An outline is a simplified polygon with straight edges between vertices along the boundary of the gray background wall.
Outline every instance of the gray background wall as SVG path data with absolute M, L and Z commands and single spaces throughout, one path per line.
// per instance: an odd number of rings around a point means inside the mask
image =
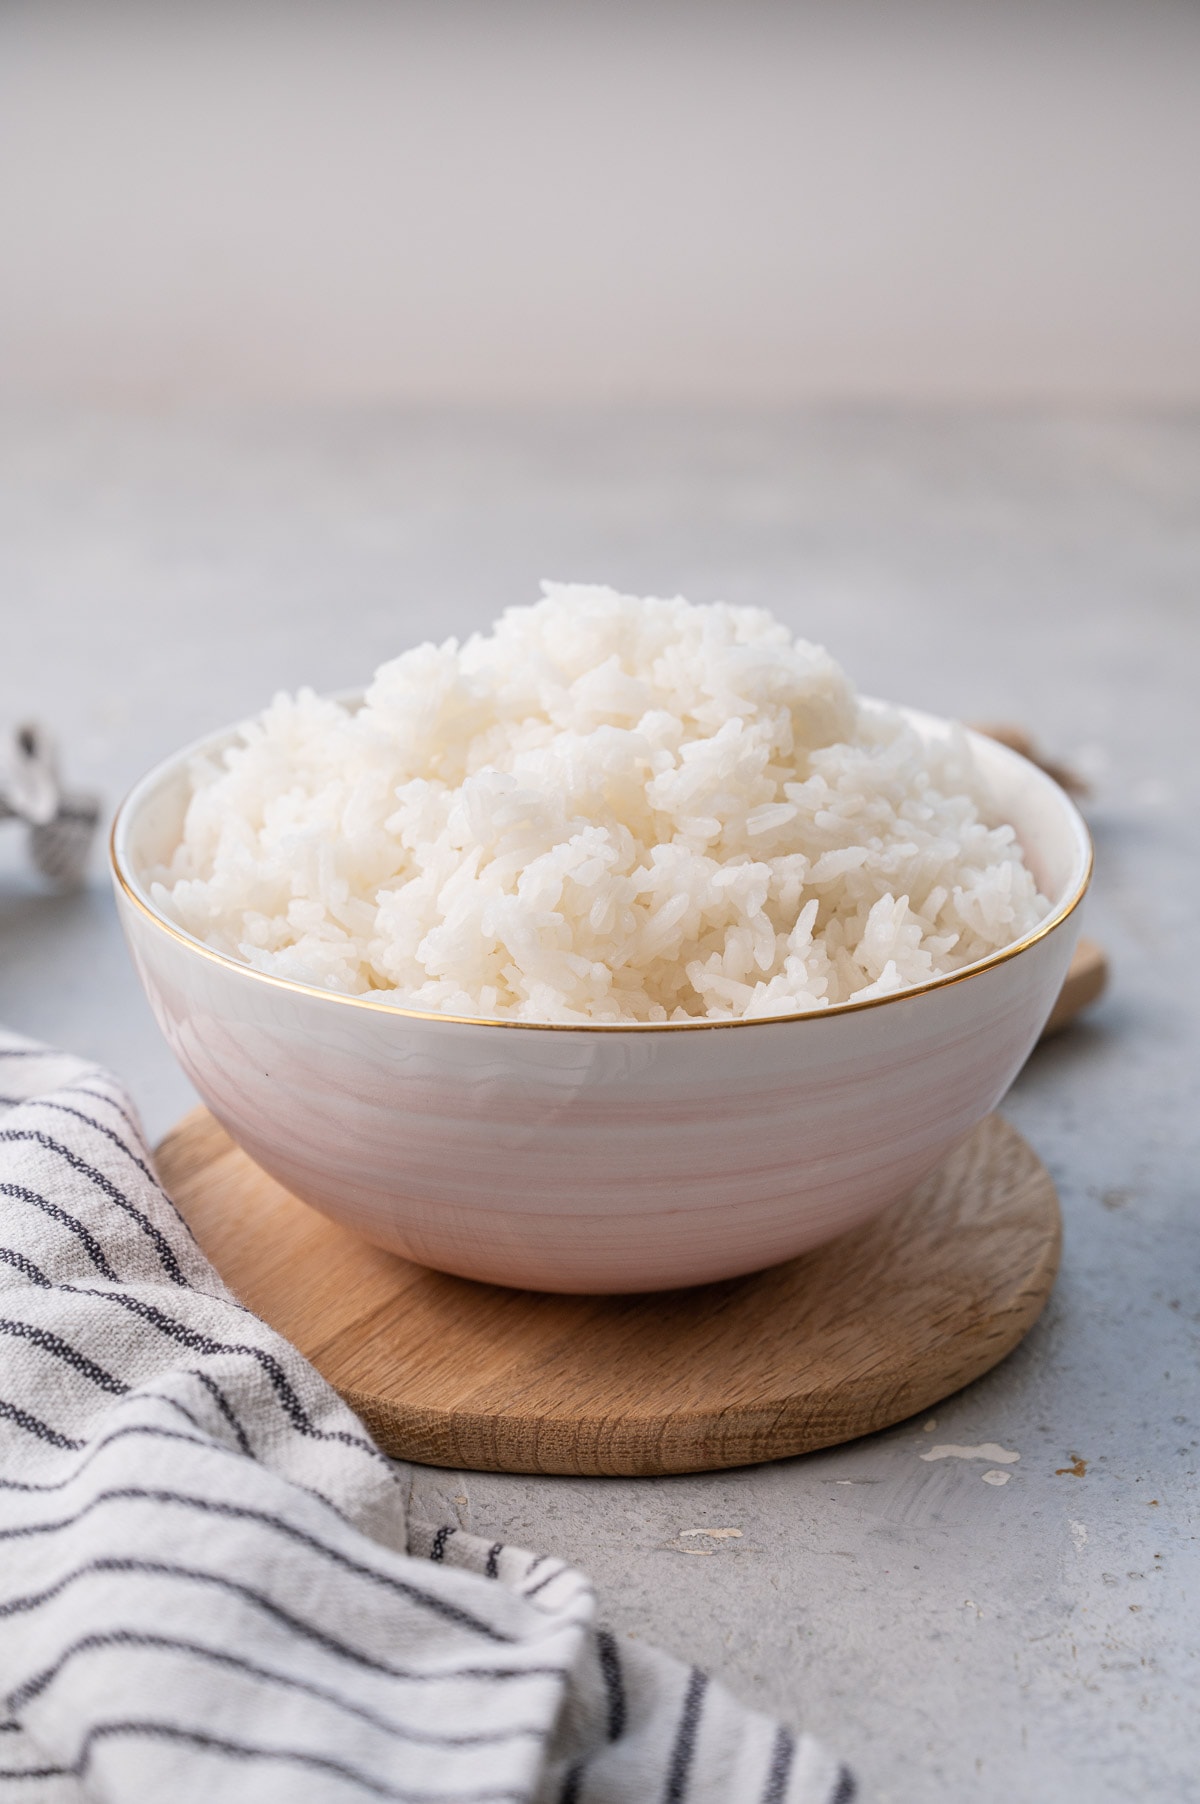
M 1165 0 L 1013 1 L 847 0 L 837 5 L 692 0 L 405 4 L 363 0 L 131 5 L 12 0 L 0 9 L 0 395 L 147 403 L 182 399 L 787 401 L 846 397 L 1157 402 L 1200 399 L 1200 7 Z

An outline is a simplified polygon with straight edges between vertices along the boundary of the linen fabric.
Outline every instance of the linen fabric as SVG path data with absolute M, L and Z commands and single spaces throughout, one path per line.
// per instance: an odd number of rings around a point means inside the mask
M 567 1563 L 409 1519 L 407 1478 L 299 1353 L 241 1306 L 221 1282 L 160 1185 L 128 1098 L 98 1066 L 0 1034 L 0 1798 L 74 1804 L 87 1797 L 119 1804 L 349 1804 L 373 1798 L 425 1804 L 848 1804 L 851 1776 L 815 1742 L 744 1708 L 701 1673 L 598 1626 L 592 1587 Z

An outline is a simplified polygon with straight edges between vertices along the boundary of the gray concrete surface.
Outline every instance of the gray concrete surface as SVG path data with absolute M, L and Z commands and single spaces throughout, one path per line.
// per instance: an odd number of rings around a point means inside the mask
M 0 423 L 0 719 L 33 712 L 62 733 L 72 772 L 116 797 L 144 767 L 189 737 L 257 708 L 277 686 L 347 686 L 418 637 L 479 627 L 547 574 L 770 604 L 797 629 L 828 642 L 867 691 L 970 718 L 1016 718 L 1091 774 L 1098 869 L 1088 929 L 1110 949 L 1116 981 L 1091 1019 L 1033 1057 L 1005 1106 L 1057 1177 L 1068 1227 L 1063 1271 L 1045 1318 L 1006 1365 L 921 1420 L 823 1455 L 758 1469 L 664 1481 L 574 1481 L 417 1470 L 420 1499 L 481 1532 L 566 1556 L 592 1571 L 612 1622 L 721 1672 L 743 1695 L 814 1729 L 845 1754 L 878 1804 L 1200 1798 L 1200 1585 L 1196 1549 L 1198 1170 L 1196 905 L 1200 643 L 1200 422 L 1147 419 L 876 415 L 477 418 L 355 415 L 107 419 L 41 413 Z M 86 895 L 47 900 L 22 868 L 18 835 L 0 829 L 0 1017 L 116 1066 L 157 1136 L 192 1100 L 133 985 L 100 863 Z M 921 1460 L 936 1443 L 997 1443 L 1020 1455 L 1005 1486 L 982 1482 L 993 1461 Z M 683 1536 L 696 1527 L 738 1527 L 740 1539 Z

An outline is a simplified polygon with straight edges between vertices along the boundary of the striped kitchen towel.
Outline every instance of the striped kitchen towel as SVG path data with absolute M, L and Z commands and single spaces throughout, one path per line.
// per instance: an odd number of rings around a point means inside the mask
M 94 1798 L 129 1804 L 333 1804 L 375 1798 L 413 1804 L 717 1804 L 847 1804 L 851 1779 L 816 1743 L 747 1710 L 702 1674 L 598 1627 L 589 1583 L 566 1563 L 408 1519 L 406 1479 L 316 1372 L 227 1292 L 160 1186 L 129 1102 L 111 1076 L 85 1062 L 0 1034 L 0 1797 L 59 1804 Z

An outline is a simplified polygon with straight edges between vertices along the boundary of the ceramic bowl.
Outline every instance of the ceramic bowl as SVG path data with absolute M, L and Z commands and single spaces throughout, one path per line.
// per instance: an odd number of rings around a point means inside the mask
M 973 966 L 899 995 L 764 1021 L 576 1028 L 476 1020 L 412 1011 L 264 975 L 202 945 L 162 916 L 150 899 L 146 873 L 169 856 L 179 838 L 192 754 L 233 741 L 232 730 L 180 753 L 147 775 L 124 801 L 113 830 L 112 857 L 119 908 L 137 970 L 164 1036 L 208 1107 L 249 1156 L 299 1198 L 385 1247 L 444 1271 L 506 1285 L 561 1292 L 639 1292 L 735 1277 L 794 1256 L 861 1224 L 909 1191 L 1000 1100 L 1034 1045 L 1060 990 L 1077 937 L 1092 858 L 1088 831 L 1066 794 L 1033 764 L 989 739 L 971 736 L 1001 817 L 1012 822 L 1052 913 L 1034 933 Z M 946 723 L 910 711 L 909 717 L 928 738 L 947 732 Z

